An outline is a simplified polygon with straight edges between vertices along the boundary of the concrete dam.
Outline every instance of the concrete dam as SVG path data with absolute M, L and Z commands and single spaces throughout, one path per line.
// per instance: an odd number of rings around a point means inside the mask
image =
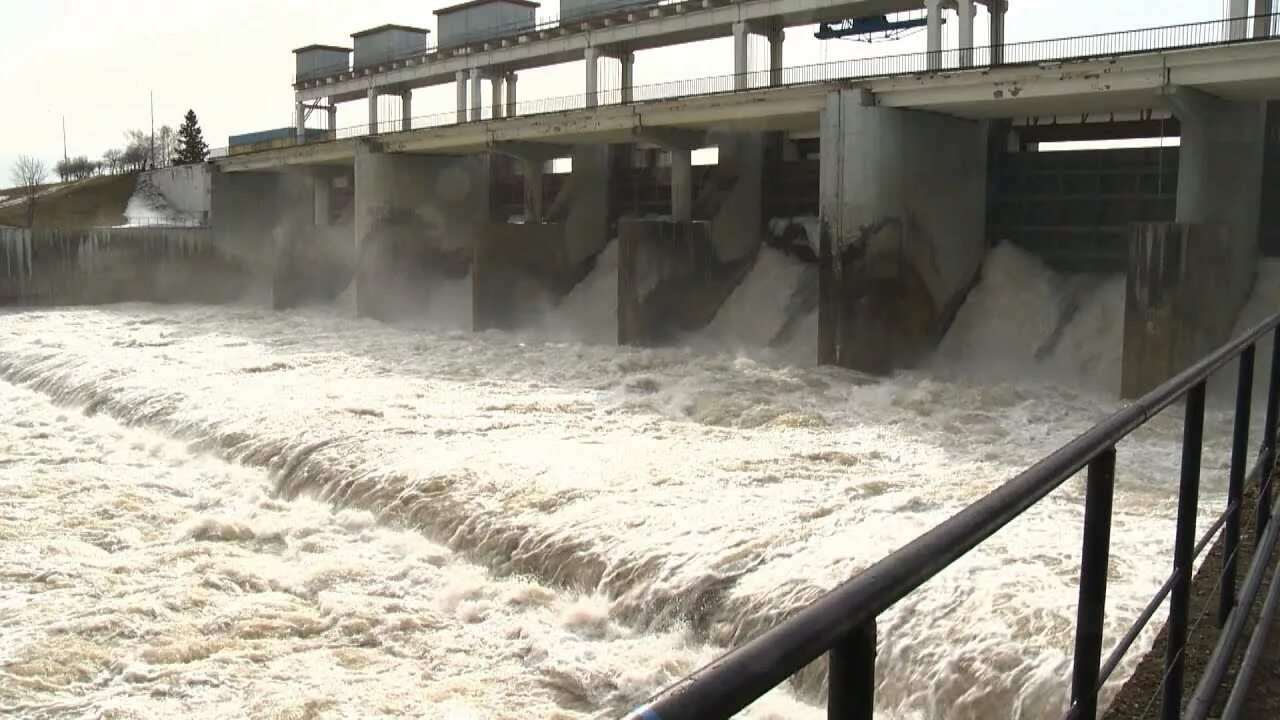
M 1212 23 L 1215 42 L 1021 62 L 1017 44 L 974 48 L 971 2 L 880 3 L 969 16 L 969 44 L 921 54 L 917 71 L 791 81 L 780 61 L 740 86 L 671 98 L 596 84 L 578 107 L 523 114 L 514 97 L 516 71 L 587 52 L 602 65 L 648 47 L 643 25 L 626 48 L 595 14 L 490 39 L 355 62 L 339 47 L 300 48 L 297 135 L 145 179 L 190 224 L 101 228 L 0 228 L 0 573 L 0 714 L 228 717 L 644 718 L 646 704 L 965 509 L 1280 308 L 1280 39 L 1234 36 L 1239 17 Z M 1087 474 L 1079 472 L 879 616 L 871 651 L 878 718 L 1053 718 L 1071 707 Z M 1103 637 L 1112 648 L 1167 579 L 1187 441 L 1183 409 L 1160 410 L 1116 445 Z M 724 0 L 625 9 L 672 36 L 782 37 L 781 27 L 832 21 L 860 2 Z M 1225 462 L 1237 441 L 1230 370 L 1207 378 L 1195 518 L 1201 530 L 1238 497 Z M 344 137 L 329 107 L 454 82 L 459 102 L 438 125 L 376 117 Z M 834 691 L 824 659 L 769 690 L 736 717 L 821 719 Z M 1264 444 L 1272 343 L 1258 342 L 1247 442 Z M 1104 709 L 1158 639 L 1163 609 L 1096 693 Z M 1160 142 L 1058 153 L 1053 142 L 1155 138 Z M 484 81 L 497 88 L 492 105 L 478 100 Z

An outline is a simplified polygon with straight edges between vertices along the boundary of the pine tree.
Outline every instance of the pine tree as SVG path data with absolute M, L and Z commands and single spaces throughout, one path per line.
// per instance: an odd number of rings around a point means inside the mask
M 174 165 L 197 163 L 205 161 L 208 155 L 208 147 L 203 139 L 196 115 L 193 110 L 188 110 L 177 133 L 177 150 L 173 160 Z

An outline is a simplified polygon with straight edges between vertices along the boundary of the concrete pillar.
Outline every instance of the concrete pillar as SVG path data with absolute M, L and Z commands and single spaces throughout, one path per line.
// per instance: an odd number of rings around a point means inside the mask
M 1181 142 L 1175 219 L 1180 223 L 1223 225 L 1227 230 L 1233 254 L 1220 260 L 1231 265 L 1245 264 L 1252 268 L 1257 253 L 1261 202 L 1265 129 L 1265 105 L 1260 102 L 1228 102 L 1188 88 L 1176 87 L 1169 94 L 1170 105 L 1181 124 Z M 1251 270 L 1246 280 L 1235 283 L 1233 305 L 1242 306 L 1252 285 L 1253 275 Z
M 420 314 L 431 299 L 432 282 L 440 277 L 461 278 L 467 275 L 472 246 L 480 228 L 489 221 L 489 160 L 488 156 L 448 157 L 387 153 L 373 140 L 363 140 L 355 146 L 354 191 L 355 298 L 357 315 L 385 319 Z
M 337 109 L 332 98 L 330 98 L 328 107 L 327 108 L 327 128 L 329 132 L 329 139 L 336 139 L 337 123 Z
M 456 123 L 464 123 L 467 119 L 468 98 L 467 85 L 467 72 L 459 70 L 456 74 Z
M 749 57 L 748 52 L 748 25 L 744 22 L 737 22 L 732 25 L 734 54 L 734 90 L 745 90 L 748 86 Z
M 819 362 L 881 374 L 921 362 L 945 332 L 965 294 L 976 278 L 985 252 L 986 127 L 981 123 L 918 111 L 876 107 L 872 99 L 858 90 L 831 92 L 821 118 Z
M 769 52 L 769 68 L 770 72 L 769 85 L 775 87 L 782 84 L 784 29 L 778 26 L 768 34 Z
M 541 222 L 545 220 L 544 196 L 544 161 L 540 158 L 521 158 L 522 163 L 525 217 L 527 222 Z
M 1247 18 L 1249 14 L 1249 0 L 1229 0 L 1228 11 L 1228 16 L 1231 21 L 1228 27 L 1228 40 L 1242 40 L 1248 38 L 1248 23 Z
M 295 103 L 295 110 L 296 140 L 299 145 L 305 143 L 305 108 L 303 103 L 299 101 Z
M 401 130 L 404 131 L 410 130 L 412 126 L 412 104 L 411 100 L 412 94 L 410 90 L 405 90 L 400 94 L 401 102 Z
M 327 227 L 331 222 L 331 200 L 332 180 L 326 175 L 321 174 L 313 179 L 314 203 L 314 223 L 316 227 Z
M 671 210 L 673 219 L 677 221 L 692 221 L 693 187 L 692 178 L 691 149 L 687 148 L 672 148 L 671 153 Z
M 477 121 L 482 119 L 482 74 L 480 68 L 472 68 L 470 71 L 470 100 L 471 104 L 470 121 Z
M 491 79 L 491 116 L 496 119 L 504 117 L 503 90 L 504 81 L 502 74 L 495 74 Z
M 378 89 L 370 87 L 367 92 L 368 116 L 368 134 L 375 135 L 379 132 L 378 103 Z
M 610 166 L 611 149 L 610 145 L 575 145 L 571 151 L 572 171 L 569 183 L 568 211 L 565 218 L 565 257 L 570 264 L 581 263 L 593 257 L 604 248 L 609 238 L 611 208 L 610 183 Z
M 1273 21 L 1272 15 L 1274 11 L 1274 0 L 1255 0 L 1254 7 L 1254 16 L 1253 37 L 1258 38 L 1270 37 L 1272 33 L 1271 29 Z
M 620 102 L 625 104 L 633 102 L 634 98 L 634 67 L 635 59 L 634 52 L 624 51 L 619 55 L 619 59 L 621 67 L 621 93 Z
M 712 219 L 711 239 L 718 258 L 725 262 L 751 256 L 757 248 L 764 234 L 764 166 L 766 135 L 762 133 L 726 132 L 713 131 L 707 135 L 708 144 L 718 147 L 718 161 L 707 184 L 714 192 L 699 192 L 699 213 L 707 211 Z
M 942 31 L 941 0 L 924 0 L 927 13 L 927 69 L 932 70 L 937 70 L 941 68 Z
M 506 112 L 506 117 L 515 117 L 517 113 L 517 75 L 514 71 L 506 74 L 505 79 L 506 86 L 505 90 Z
M 988 9 L 990 16 L 990 65 L 1000 65 L 1004 63 L 1005 25 L 1006 0 L 989 0 Z
M 1253 262 L 1230 262 L 1236 252 L 1227 227 L 1213 224 L 1155 223 L 1135 226 L 1130 245 L 1126 289 L 1121 388 L 1122 397 L 1135 398 L 1146 393 L 1229 340 L 1241 305 L 1237 287 L 1248 287 L 1252 280 Z
M 594 47 L 587 47 L 584 54 L 585 66 L 585 107 L 598 107 L 598 66 L 599 50 Z
M 959 63 L 960 67 L 973 67 L 974 30 L 973 24 L 976 10 L 973 0 L 958 0 L 958 47 L 960 48 Z

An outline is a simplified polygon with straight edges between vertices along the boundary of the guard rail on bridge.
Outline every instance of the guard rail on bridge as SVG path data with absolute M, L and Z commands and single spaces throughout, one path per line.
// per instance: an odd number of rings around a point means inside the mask
M 770 70 L 713 76 L 632 87 L 633 103 L 740 92 L 775 86 L 779 87 L 1010 66 L 1112 58 L 1149 52 L 1188 49 L 1253 42 L 1280 37 L 1280 13 L 1237 19 L 1219 20 L 981 47 L 853 59 L 783 68 L 777 76 Z M 578 110 L 594 105 L 621 104 L 623 93 L 621 87 L 599 90 L 592 99 L 583 93 L 519 102 L 514 106 L 514 116 L 535 116 Z M 375 129 L 368 122 L 331 131 L 330 141 L 460 124 L 456 110 L 413 117 L 406 128 L 402 117 L 378 122 Z M 482 118 L 489 119 L 507 114 L 507 104 L 482 106 Z M 223 147 L 210 151 L 210 158 L 225 157 L 235 149 Z M 298 144 L 294 137 L 281 146 L 286 147 Z
M 1257 597 L 1280 527 L 1280 522 L 1269 522 L 1272 513 L 1271 486 L 1277 451 L 1277 406 L 1280 393 L 1280 316 L 1279 312 L 1141 398 L 1126 406 L 973 504 L 839 586 L 779 624 L 671 686 L 628 715 L 628 720 L 705 720 L 729 717 L 821 656 L 828 654 L 828 718 L 846 720 L 873 716 L 877 617 L 1049 494 L 1082 469 L 1087 468 L 1079 594 L 1070 705 L 1065 718 L 1096 718 L 1099 690 L 1166 598 L 1170 599 L 1161 717 L 1168 719 L 1183 717 L 1183 678 L 1194 561 L 1221 532 L 1224 546 L 1218 611 L 1219 637 L 1207 668 L 1185 709 L 1185 718 L 1204 720 L 1240 641 L 1244 623 Z M 1186 403 L 1172 573 L 1106 659 L 1101 659 L 1117 443 L 1179 399 Z M 1226 508 L 1200 538 L 1196 538 L 1206 385 L 1211 375 L 1234 360 L 1239 360 Z M 1222 718 L 1237 717 L 1266 642 L 1266 631 L 1280 602 L 1280 578 L 1275 576 Z M 1271 334 L 1272 354 L 1262 440 L 1256 464 L 1246 473 L 1256 345 Z M 1238 600 L 1236 594 L 1236 562 L 1246 477 L 1259 483 L 1256 517 L 1256 549 Z

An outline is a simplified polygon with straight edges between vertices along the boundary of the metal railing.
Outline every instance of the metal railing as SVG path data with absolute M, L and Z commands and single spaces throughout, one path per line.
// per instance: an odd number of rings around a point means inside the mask
M 629 89 L 607 88 L 590 95 L 583 93 L 524 101 L 514 104 L 480 105 L 478 119 L 470 119 L 476 108 L 465 108 L 466 119 L 459 121 L 459 109 L 410 118 L 407 128 L 402 118 L 382 120 L 374 126 L 364 123 L 329 131 L 329 141 L 456 125 L 469 122 L 560 113 L 593 107 L 735 93 L 773 87 L 791 87 L 833 82 L 1022 65 L 1110 58 L 1156 51 L 1178 50 L 1250 42 L 1280 37 L 1280 13 L 1246 18 L 1202 22 L 964 49 L 890 55 L 712 76 L 637 86 Z M 211 158 L 226 157 L 230 148 L 218 148 L 210 151 Z M 298 145 L 296 138 L 280 147 Z M 306 145 L 325 141 L 309 140 Z
M 1194 561 L 1220 533 L 1224 547 L 1218 608 L 1221 629 L 1216 650 L 1186 709 L 1186 718 L 1204 719 L 1221 684 L 1275 546 L 1280 523 L 1268 522 L 1272 513 L 1271 486 L 1276 461 L 1277 407 L 1280 395 L 1280 316 L 1279 312 L 1095 426 L 941 524 L 876 563 L 780 623 L 661 692 L 626 717 L 632 720 L 705 720 L 729 717 L 821 656 L 828 655 L 828 718 L 871 718 L 874 707 L 877 617 L 1020 515 L 1081 470 L 1087 468 L 1079 592 L 1070 701 L 1065 718 L 1096 718 L 1099 690 L 1167 597 L 1169 602 L 1161 716 L 1167 719 L 1182 717 L 1183 680 Z M 1117 444 L 1180 398 L 1186 402 L 1172 572 L 1104 663 L 1101 659 Z M 1226 508 L 1200 538 L 1196 537 L 1206 385 L 1212 373 L 1239 359 Z M 1246 474 L 1256 344 L 1271 335 L 1272 356 L 1261 445 L 1255 466 Z M 1246 476 L 1258 482 L 1256 550 L 1240 598 L 1236 596 L 1236 565 Z M 1276 579 L 1265 604 L 1264 613 L 1226 705 L 1239 710 L 1258 662 L 1267 625 L 1279 602 Z

